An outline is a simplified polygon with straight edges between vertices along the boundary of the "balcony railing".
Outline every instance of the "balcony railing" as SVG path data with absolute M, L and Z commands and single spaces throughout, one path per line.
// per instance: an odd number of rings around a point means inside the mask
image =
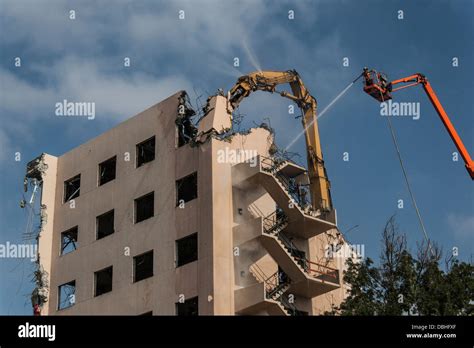
M 281 296 L 278 300 L 281 304 L 288 312 L 291 316 L 298 316 L 303 315 L 303 312 L 302 312 L 296 308 L 296 306 L 286 298 L 284 297 L 286 296 Z
M 289 163 L 289 161 L 266 157 L 261 156 L 261 166 L 262 170 L 271 174 L 280 182 L 287 192 L 290 197 L 293 201 L 297 205 L 303 210 L 311 211 L 312 209 L 310 198 L 311 197 L 308 185 L 297 184 L 295 179 L 288 177 L 282 173 L 278 171 L 285 163 Z
M 299 263 L 303 264 L 303 267 L 306 273 L 315 278 L 320 279 L 324 281 L 330 281 L 334 283 L 339 283 L 339 273 L 337 269 L 326 266 L 309 260 L 305 258 L 301 258 L 295 257 L 299 262 Z
M 251 270 L 254 275 L 258 281 L 264 283 L 265 295 L 267 299 L 277 299 L 282 295 L 276 296 L 280 290 L 284 292 L 285 288 L 289 285 L 291 281 L 288 276 L 282 272 L 278 271 L 271 275 L 272 276 L 267 277 L 261 268 L 257 264 L 251 265 Z
M 308 260 L 305 256 L 305 253 L 296 246 L 291 239 L 284 234 L 283 230 L 288 221 L 288 219 L 281 209 L 276 210 L 263 219 L 264 229 L 265 233 L 276 236 L 280 242 L 284 245 L 287 250 L 301 268 L 309 275 L 315 278 L 336 283 L 339 283 L 339 274 L 338 270 L 313 261 Z
M 273 174 L 278 171 L 279 168 L 289 161 L 279 159 L 262 156 L 260 156 L 261 162 L 261 166 L 262 170 L 263 170 L 272 174 Z
M 288 218 L 287 217 L 281 209 L 280 209 L 275 210 L 275 211 L 263 218 L 263 224 L 264 232 L 268 234 L 273 234 L 278 232 L 281 231 L 288 222 Z

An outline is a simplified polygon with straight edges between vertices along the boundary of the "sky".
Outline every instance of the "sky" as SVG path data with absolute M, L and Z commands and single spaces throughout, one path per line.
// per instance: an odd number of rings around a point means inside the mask
M 474 2 L 469 0 L 445 1 L 376 1 L 372 0 L 342 1 L 230 1 L 208 0 L 184 1 L 64 1 L 0 0 L 0 225 L 0 244 L 21 243 L 27 220 L 26 211 L 19 208 L 26 163 L 43 152 L 58 156 L 66 152 L 180 90 L 186 90 L 194 104 L 202 103 L 219 88 L 229 90 L 238 77 L 257 70 L 297 70 L 322 111 L 366 66 L 385 72 L 391 80 L 421 72 L 427 76 L 467 148 L 474 154 L 473 87 L 473 26 Z M 388 218 L 395 213 L 401 234 L 406 233 L 411 251 L 423 236 L 404 181 L 385 117 L 381 116 L 379 103 L 364 93 L 360 80 L 319 119 L 320 136 L 340 229 L 352 244 L 364 245 L 365 256 L 377 259 L 380 253 L 381 232 Z M 420 118 L 392 117 L 404 162 L 429 237 L 450 254 L 453 247 L 458 248 L 460 260 L 472 259 L 474 247 L 474 187 L 461 159 L 452 161 L 456 149 L 421 87 L 417 86 L 396 93 L 396 102 L 420 102 Z M 301 122 L 288 112 L 288 101 L 279 96 L 258 92 L 243 101 L 239 111 L 245 116 L 242 129 L 267 121 L 275 129 L 277 146 L 286 147 L 301 130 Z M 24 259 L 0 258 L 0 314 L 31 314 L 31 262 Z M 96 104 L 95 119 L 56 117 L 54 104 L 64 101 L 90 101 Z M 289 150 L 299 154 L 295 161 L 305 164 L 305 145 L 303 136 Z M 130 58 L 131 67 L 124 67 L 124 57 Z M 21 58 L 21 67 L 15 67 L 15 57 Z M 405 202 L 402 210 L 397 207 L 400 198 Z M 21 161 L 14 160 L 16 152 L 21 153 Z M 234 67 L 234 58 L 239 58 L 239 67 Z M 290 10 L 294 11 L 294 20 L 288 18 Z M 349 66 L 343 66 L 344 58 L 348 58 Z M 349 161 L 344 161 L 344 153 L 349 153 Z M 70 18 L 71 10 L 75 11 L 75 19 Z M 453 58 L 457 58 L 458 66 L 453 66 Z M 181 9 L 185 18 L 179 19 Z

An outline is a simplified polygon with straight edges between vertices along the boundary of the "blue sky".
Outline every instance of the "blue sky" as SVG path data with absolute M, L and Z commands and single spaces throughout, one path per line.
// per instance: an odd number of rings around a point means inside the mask
M 473 27 L 474 1 L 297 1 L 101 1 L 12 1 L 0 0 L 0 196 L 0 243 L 21 243 L 27 215 L 19 207 L 26 162 L 43 152 L 60 155 L 181 89 L 187 90 L 193 102 L 199 94 L 203 100 L 219 88 L 228 90 L 239 76 L 261 68 L 265 70 L 296 69 L 322 109 L 366 66 L 382 70 L 393 80 L 420 71 L 428 77 L 468 149 L 474 152 L 473 93 Z M 380 252 L 380 233 L 387 219 L 396 212 L 401 232 L 407 234 L 410 248 L 423 238 L 407 191 L 385 119 L 380 115 L 378 102 L 363 93 L 359 82 L 319 120 L 322 144 L 341 232 L 357 225 L 347 236 L 352 243 L 364 244 L 366 256 L 377 258 Z M 452 154 L 456 149 L 420 86 L 396 93 L 396 101 L 421 102 L 421 117 L 416 122 L 410 118 L 393 118 L 405 164 L 430 238 L 438 242 L 446 252 L 457 246 L 461 260 L 469 260 L 474 252 L 474 190 L 462 161 L 452 162 Z M 285 147 L 301 130 L 300 121 L 287 114 L 288 102 L 279 96 L 255 93 L 242 103 L 240 111 L 246 115 L 244 128 L 270 118 L 279 146 Z M 0 259 L 0 314 L 30 314 L 30 263 L 15 259 Z M 60 118 L 54 115 L 54 104 L 63 100 L 96 102 L 96 119 Z M 300 161 L 305 162 L 304 141 L 302 137 L 290 150 L 301 154 Z M 123 57 L 131 57 L 131 67 L 123 68 Z M 14 57 L 21 57 L 22 67 L 14 67 Z M 178 20 L 178 10 L 185 10 L 185 20 Z M 288 10 L 295 10 L 295 20 L 288 20 Z M 397 10 L 404 10 L 404 20 L 397 20 Z M 234 57 L 240 57 L 240 67 L 232 67 Z M 13 156 L 19 150 L 23 159 L 17 163 Z M 396 208 L 399 198 L 405 201 L 404 209 Z M 69 10 L 76 10 L 76 20 L 69 19 Z M 459 67 L 452 67 L 452 57 L 459 58 Z M 343 162 L 343 152 L 348 152 L 351 160 Z M 342 66 L 344 56 L 349 58 L 349 67 Z

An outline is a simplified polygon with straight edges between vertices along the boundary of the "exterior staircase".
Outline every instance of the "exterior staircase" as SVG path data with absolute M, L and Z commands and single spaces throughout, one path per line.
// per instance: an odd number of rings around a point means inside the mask
M 294 304 L 290 303 L 285 297 L 288 295 L 286 293 L 290 286 L 291 279 L 278 271 L 271 275 L 268 278 L 257 264 L 253 264 L 250 268 L 250 272 L 261 284 L 263 281 L 265 288 L 265 295 L 266 299 L 271 301 L 275 301 L 277 305 L 281 307 L 285 314 L 290 316 L 297 315 L 301 312 L 297 310 Z
M 263 233 L 260 237 L 261 242 L 264 247 L 273 258 L 291 279 L 291 291 L 296 294 L 300 294 L 307 297 L 313 297 L 335 289 L 339 287 L 339 274 L 338 270 L 326 266 L 306 259 L 303 252 L 297 248 L 291 240 L 284 232 L 285 229 L 288 224 L 288 219 L 282 210 L 278 210 L 263 219 Z
M 246 174 L 249 180 L 254 182 L 254 184 L 261 185 L 270 195 L 276 203 L 284 212 L 288 218 L 288 223 L 287 232 L 305 238 L 311 238 L 330 229 L 337 228 L 336 221 L 336 214 L 335 210 L 328 212 L 315 211 L 306 197 L 310 196 L 309 191 L 306 195 L 301 193 L 309 188 L 303 185 L 297 186 L 297 179 L 306 173 L 306 169 L 288 161 L 280 162 L 273 159 L 259 156 L 259 166 L 252 171 L 248 171 Z M 238 166 L 244 167 L 245 163 Z
M 277 264 L 281 270 L 267 277 L 255 263 L 250 268 L 250 272 L 256 279 L 258 283 L 235 291 L 242 314 L 250 314 L 266 309 L 269 314 L 297 315 L 302 314 L 293 303 L 288 302 L 288 294 L 293 294 L 307 298 L 311 298 L 339 288 L 340 282 L 338 270 L 307 259 L 305 253 L 297 248 L 293 242 L 291 236 L 307 239 L 336 228 L 336 222 L 335 211 L 329 212 L 314 211 L 296 183 L 307 172 L 304 168 L 288 161 L 277 161 L 273 159 L 259 156 L 258 164 L 255 168 L 246 163 L 241 163 L 234 166 L 233 181 L 234 186 L 241 189 L 251 189 L 256 186 L 263 187 L 275 202 L 278 208 L 266 217 L 256 206 L 250 206 L 251 213 L 255 218 L 234 227 L 234 232 L 246 241 L 257 237 L 262 245 Z M 253 300 L 247 301 L 245 296 L 253 296 Z

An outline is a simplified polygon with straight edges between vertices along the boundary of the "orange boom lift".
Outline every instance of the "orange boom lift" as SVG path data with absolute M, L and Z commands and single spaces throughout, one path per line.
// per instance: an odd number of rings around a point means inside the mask
M 474 163 L 469 154 L 461 139 L 450 120 L 446 112 L 440 102 L 426 77 L 419 73 L 414 74 L 404 78 L 388 82 L 386 75 L 377 71 L 364 68 L 362 75 L 364 78 L 364 91 L 380 102 L 383 102 L 392 99 L 392 93 L 405 88 L 421 84 L 423 88 L 442 121 L 449 134 L 465 163 L 466 168 L 472 180 L 474 180 Z M 394 89 L 393 87 L 399 84 L 406 84 Z

